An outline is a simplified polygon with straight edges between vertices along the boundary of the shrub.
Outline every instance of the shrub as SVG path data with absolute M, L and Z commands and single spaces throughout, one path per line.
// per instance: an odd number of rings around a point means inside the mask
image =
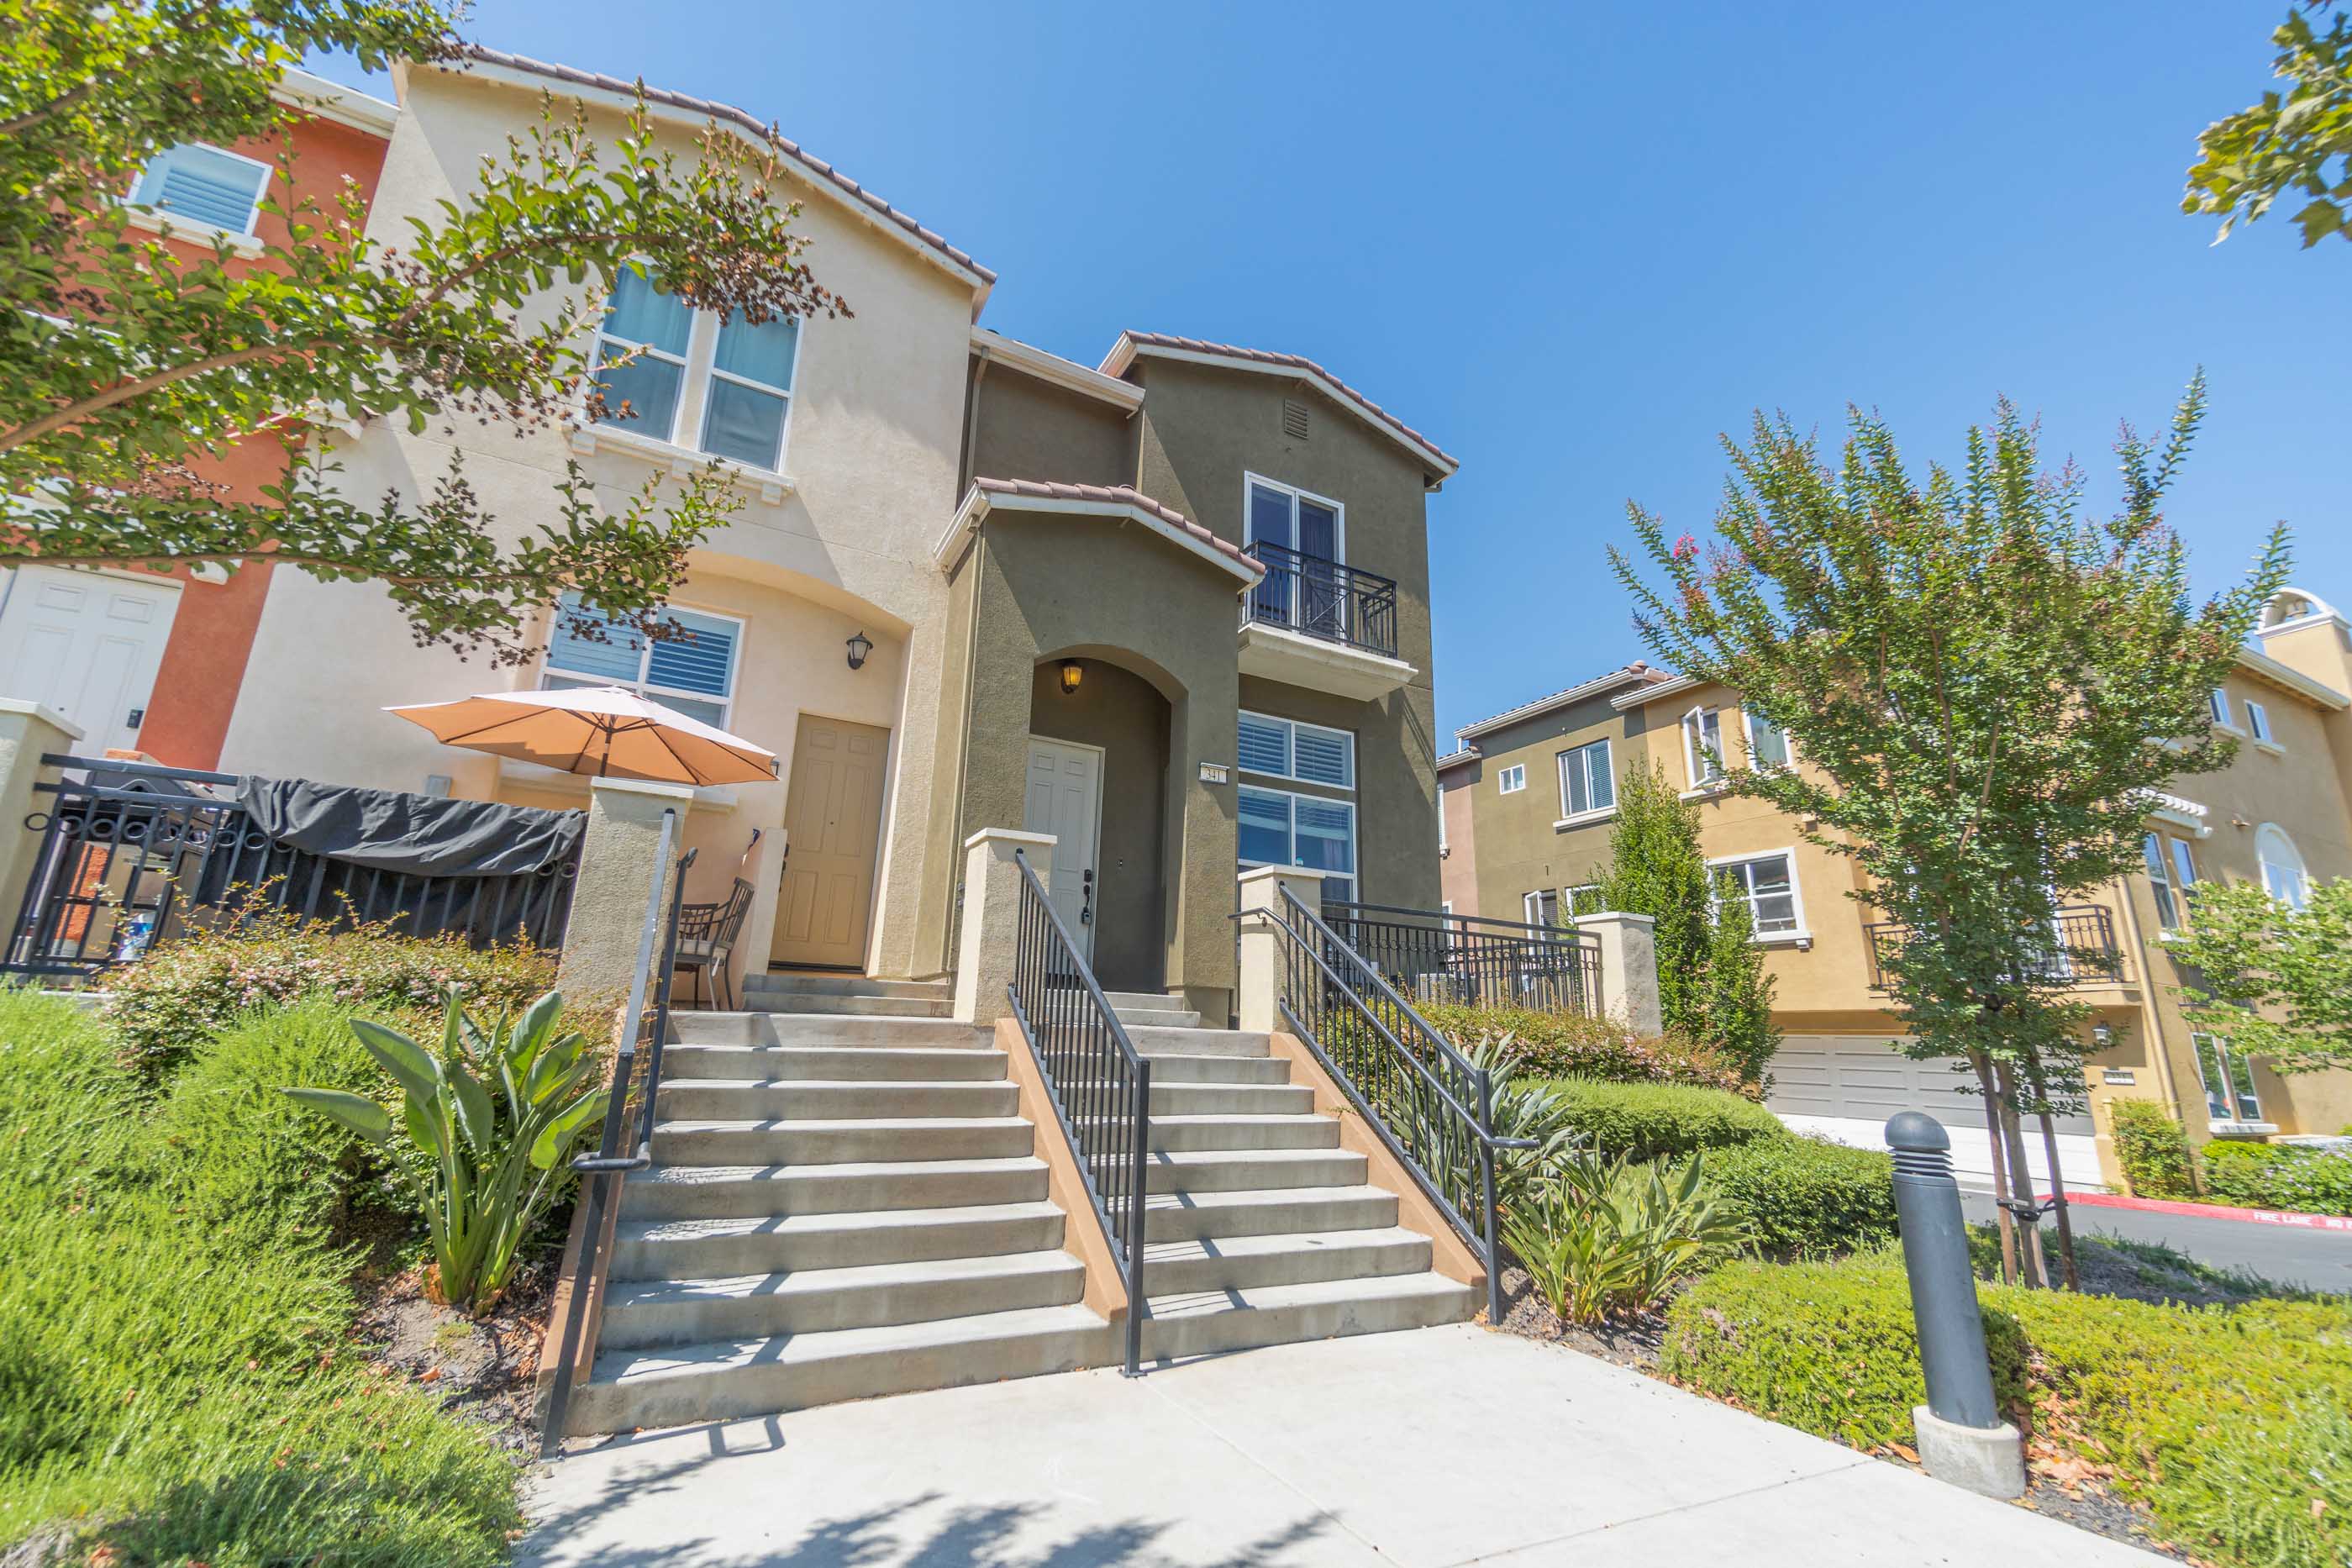
M 1741 1088 L 1738 1068 L 1722 1055 L 1678 1034 L 1642 1036 L 1619 1021 L 1572 1013 L 1422 1003 L 1416 1006 L 1424 1017 L 1466 1052 L 1477 1042 L 1510 1036 L 1514 1052 L 1528 1075 L 1547 1079 L 1577 1078 L 1612 1082 L 1671 1082 L 1730 1090 Z
M 1616 1083 L 1571 1079 L 1551 1084 L 1570 1106 L 1570 1124 L 1605 1154 L 1623 1155 L 1639 1162 L 1737 1145 L 1762 1139 L 1785 1139 L 1790 1135 L 1776 1115 L 1749 1099 L 1720 1090 L 1664 1083 Z
M 2352 1155 L 2294 1145 L 2218 1141 L 2207 1143 L 2202 1152 L 2204 1184 L 2209 1195 L 2221 1202 L 2248 1207 L 2352 1216 Z
M 1758 1250 L 1773 1257 L 1819 1257 L 1880 1247 L 1897 1236 L 1890 1156 L 1881 1152 L 1847 1147 L 1816 1137 L 1760 1139 L 1718 1151 L 1709 1161 L 1710 1178 L 1727 1208 L 1743 1221 Z
M 2109 1100 L 2110 1123 L 2117 1159 L 2132 1195 L 2147 1198 L 2184 1198 L 2195 1196 L 2195 1169 L 2186 1131 L 2158 1101 L 2144 1100 Z
M 1671 1306 L 1658 1364 L 1661 1373 L 1698 1390 L 1796 1427 L 1867 1449 L 1915 1442 L 1911 1410 L 1927 1400 L 1907 1289 L 1900 1257 L 1883 1251 L 1850 1260 L 1785 1265 L 1752 1260 L 1727 1265 L 1697 1282 Z M 2021 1416 L 2025 1409 L 2026 1351 L 2016 1321 L 2002 1310 L 1987 1310 L 1984 1325 L 1998 1400 L 2005 1413 Z
M 110 974 L 105 1014 L 133 1059 L 151 1074 L 172 1065 L 254 1007 L 320 994 L 353 1009 L 437 1013 L 452 987 L 471 1005 L 488 1009 L 519 1009 L 554 985 L 555 956 L 519 943 L 476 951 L 454 937 L 418 938 L 394 934 L 380 925 L 332 931 L 324 924 L 304 925 L 275 908 L 258 910 L 236 931 L 197 931 Z
M 1706 1187 L 1701 1156 L 1696 1155 L 1678 1168 L 1604 1158 L 1588 1149 L 1570 1152 L 1505 1218 L 1505 1239 L 1525 1266 L 1536 1290 L 1554 1313 L 1568 1321 L 1587 1324 L 1652 1309 L 1710 1253 L 1738 1246 L 1744 1233 Z

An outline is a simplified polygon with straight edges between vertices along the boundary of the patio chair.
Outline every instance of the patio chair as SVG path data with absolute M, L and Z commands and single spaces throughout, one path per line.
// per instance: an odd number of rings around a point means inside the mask
M 730 896 L 721 902 L 683 905 L 679 911 L 674 967 L 694 973 L 696 999 L 708 1009 L 715 998 L 731 1010 L 734 1005 L 727 978 L 732 951 L 751 902 L 753 889 L 748 879 L 735 879 Z

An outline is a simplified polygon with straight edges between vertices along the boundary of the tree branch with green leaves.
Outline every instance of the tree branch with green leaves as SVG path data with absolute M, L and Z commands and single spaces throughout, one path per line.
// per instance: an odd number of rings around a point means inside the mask
M 2352 879 L 2316 882 L 2300 908 L 2280 900 L 2256 883 L 2200 883 L 2190 895 L 2190 924 L 2168 939 L 2172 959 L 2183 970 L 2183 1013 L 2195 1028 L 2227 1038 L 2239 1055 L 2261 1058 L 2284 1075 L 2352 1068 Z
M 2181 208 L 2187 214 L 2221 216 L 2217 244 L 2240 223 L 2260 220 L 2283 196 L 2309 198 L 2293 216 L 2306 249 L 2331 235 L 2352 241 L 2346 208 L 2352 201 L 2352 11 L 2333 0 L 2308 0 L 2274 31 L 2274 74 L 2287 86 L 2263 94 L 2259 102 L 2212 124 L 2200 137 L 2198 162 L 2190 167 Z M 2333 16 L 2324 33 L 2313 22 L 2324 10 Z

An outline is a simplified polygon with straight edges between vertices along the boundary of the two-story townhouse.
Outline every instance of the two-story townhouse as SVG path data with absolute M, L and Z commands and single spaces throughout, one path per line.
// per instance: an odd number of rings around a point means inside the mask
M 209 770 L 220 756 L 271 580 L 272 567 L 261 561 L 235 571 L 82 572 L 37 565 L 0 570 L 0 693 L 39 701 L 83 731 L 89 749 L 136 750 L 181 766 Z M 310 200 L 331 214 L 345 188 L 372 200 L 397 113 L 394 106 L 295 69 L 281 77 L 273 96 L 291 112 L 281 132 L 222 147 L 189 142 L 152 159 L 121 194 L 132 239 L 157 238 L 180 263 L 210 260 L 225 241 L 229 272 L 280 266 L 268 253 L 288 244 L 287 212 Z M 288 443 L 308 434 L 290 426 L 249 437 L 195 471 L 233 500 L 258 502 L 284 472 Z
M 582 804 L 585 779 L 445 746 L 381 709 L 505 689 L 620 682 L 776 752 L 777 782 L 698 791 L 685 837 L 702 850 L 688 896 L 719 897 L 739 871 L 754 888 L 738 963 L 927 980 L 952 968 L 961 839 L 986 826 L 1051 830 L 1060 842 L 1054 891 L 1109 986 L 1177 993 L 1216 1019 L 1231 1006 L 1236 868 L 1276 861 L 1326 869 L 1334 892 L 1429 906 L 1436 897 L 1425 503 L 1454 459 L 1311 360 L 1154 334 L 1123 333 L 1097 366 L 1082 365 L 977 327 L 994 275 L 828 165 L 786 143 L 785 169 L 816 274 L 855 306 L 856 317 L 747 327 L 691 311 L 634 279 L 609 301 L 596 347 L 639 350 L 617 373 L 635 417 L 544 431 L 364 427 L 331 434 L 341 484 L 356 496 L 421 492 L 458 454 L 488 513 L 519 529 L 548 513 L 563 464 L 575 460 L 616 502 L 648 476 L 719 458 L 740 481 L 740 510 L 693 552 L 670 605 L 689 642 L 580 639 L 549 626 L 534 660 L 499 671 L 416 646 L 381 589 L 281 572 L 271 584 L 217 761 L 222 769 L 550 806 Z M 613 132 L 635 97 L 633 84 L 485 50 L 450 67 L 404 65 L 370 229 L 387 237 L 468 192 L 477 163 L 532 121 L 550 91 Z M 650 92 L 657 131 L 684 157 L 707 124 L 761 139 L 762 121 L 698 99 Z
M 1450 909 L 1549 924 L 1590 909 L 1596 875 L 1608 865 L 1617 787 L 1630 769 L 1655 767 L 1698 809 L 1704 854 L 1748 903 L 1776 986 L 1775 1016 L 1786 1037 L 1772 1065 L 1769 1102 L 1793 1123 L 1867 1142 L 1894 1110 L 1925 1107 L 1953 1126 L 1959 1157 L 1982 1162 L 1981 1103 L 1947 1064 L 1913 1061 L 1888 1047 L 1897 1030 L 1879 982 L 1878 957 L 1901 933 L 1873 909 L 1855 863 L 1811 842 L 1776 808 L 1723 793 L 1716 763 L 1804 766 L 1801 744 L 1743 710 L 1735 692 L 1633 664 L 1465 728 L 1439 768 L 1445 798 L 1442 881 Z M 2061 911 L 2061 943 L 2106 956 L 2073 966 L 2076 994 L 2092 1008 L 2085 1038 L 2089 1113 L 2059 1121 L 2062 1165 L 2075 1179 L 2117 1179 L 2104 1103 L 2116 1097 L 2161 1100 L 2200 1138 L 2338 1131 L 2352 1110 L 2352 1074 L 2282 1077 L 2187 1026 L 2165 938 L 2193 916 L 2189 890 L 2200 880 L 2254 881 L 2294 900 L 2312 879 L 2346 875 L 2352 816 L 2346 690 L 2352 688 L 2342 619 L 2315 597 L 2292 590 L 2278 596 L 2212 707 L 2216 724 L 2244 739 L 2230 768 L 2189 779 L 2149 803 L 2143 869 Z

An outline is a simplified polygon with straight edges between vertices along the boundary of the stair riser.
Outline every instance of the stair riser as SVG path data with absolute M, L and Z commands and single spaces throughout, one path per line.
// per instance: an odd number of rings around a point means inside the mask
M 947 1084 L 852 1083 L 758 1085 L 688 1079 L 667 1082 L 659 1091 L 657 1113 L 664 1120 L 703 1121 L 883 1119 L 999 1117 L 1014 1115 L 1019 1095 L 1010 1081 Z
M 1243 1152 L 1284 1149 L 1337 1148 L 1339 1139 L 1339 1124 L 1330 1118 L 1300 1117 L 1260 1121 L 1235 1121 L 1190 1125 L 1156 1119 L 1150 1127 L 1150 1146 L 1154 1152 Z
M 756 1128 L 656 1132 L 653 1147 L 656 1162 L 674 1165 L 794 1165 L 1026 1156 L 1034 1152 L 1034 1132 L 1026 1123 L 1005 1127 L 950 1127 L 917 1131 L 887 1126 L 856 1126 L 783 1132 Z
M 1253 1159 L 1244 1153 L 1210 1163 L 1177 1164 L 1146 1162 L 1147 1191 L 1153 1194 L 1258 1191 L 1298 1187 L 1351 1186 L 1364 1184 L 1368 1162 L 1360 1155 L 1334 1151 L 1310 1159 Z
M 1131 1029 L 1137 1027 L 1162 1027 L 1196 1028 L 1203 1026 L 1202 1016 L 1198 1012 L 1158 1009 L 1131 1008 L 1114 1005 L 1114 1012 L 1123 1025 Z
M 1155 1027 L 1147 1026 L 1128 1027 L 1129 1038 L 1141 1055 L 1211 1055 L 1253 1058 L 1268 1057 L 1271 1048 L 1266 1035 L 1231 1030 Z
M 1084 1269 L 1072 1258 L 1066 1268 L 972 1279 L 953 1279 L 893 1286 L 652 1303 L 616 1303 L 604 1314 L 598 1344 L 601 1350 L 642 1348 L 939 1321 L 964 1314 L 1071 1304 L 1083 1296 Z
M 1152 1112 L 1173 1114 L 1310 1114 L 1313 1110 L 1313 1093 L 1307 1087 L 1290 1085 L 1236 1085 L 1153 1082 L 1149 1104 Z
M 1376 1298 L 1361 1301 L 1345 1300 L 1146 1321 L 1143 1337 L 1145 1354 L 1153 1359 L 1182 1357 L 1353 1334 L 1391 1331 L 1468 1321 L 1483 1303 L 1479 1292 L 1466 1286 L 1452 1292 L 1435 1292 L 1400 1299 Z
M 671 1014 L 672 1042 L 688 1045 L 740 1046 L 804 1046 L 869 1045 L 951 1047 L 993 1047 L 993 1034 L 951 1019 L 899 1016 L 884 1018 L 751 1012 L 710 1013 L 683 1011 Z
M 952 1001 L 953 985 L 942 982 L 885 980 L 854 976 L 761 973 L 744 976 L 741 989 L 744 994 L 763 994 L 782 996 L 885 996 L 936 1001 Z
M 615 1240 L 612 1275 L 614 1279 L 702 1279 L 997 1255 L 1058 1248 L 1064 1245 L 1065 1219 L 1055 1214 L 1007 1219 L 855 1228 L 810 1234 L 699 1237 L 656 1241 Z
M 677 1046 L 664 1051 L 664 1081 L 716 1078 L 743 1079 L 891 1081 L 988 1081 L 1003 1079 L 1006 1071 L 1004 1056 L 999 1051 L 953 1048 L 903 1049 L 885 1047 L 797 1047 L 732 1049 Z
M 1012 1335 L 1001 1340 L 841 1356 L 818 1363 L 753 1366 L 703 1374 L 682 1374 L 625 1384 L 589 1383 L 574 1392 L 569 1427 L 575 1436 L 751 1416 L 886 1394 L 979 1384 L 1109 1363 L 1119 1354 L 1118 1342 L 1108 1326 Z
M 833 995 L 818 994 L 781 994 L 763 990 L 747 990 L 742 999 L 747 1008 L 797 1016 L 882 1016 L 947 1018 L 952 1014 L 952 999 L 878 995 Z
M 1144 1288 L 1150 1296 L 1160 1297 L 1418 1273 L 1430 1268 L 1433 1248 L 1427 1238 L 1407 1241 L 1307 1247 L 1274 1253 L 1147 1260 Z
M 629 1219 L 747 1217 L 784 1215 L 858 1213 L 879 1210 L 944 1207 L 1040 1201 L 1046 1194 L 1046 1173 L 1041 1169 L 1001 1172 L 896 1172 L 882 1175 L 816 1176 L 788 1173 L 774 1177 L 677 1184 L 630 1183 L 624 1187 L 622 1215 Z
M 1288 1085 L 1289 1063 L 1280 1058 L 1207 1056 L 1180 1056 L 1171 1054 L 1149 1056 L 1153 1084 Z
M 1146 1213 L 1145 1231 L 1148 1241 L 1213 1238 L 1217 1237 L 1281 1235 L 1392 1227 L 1396 1225 L 1398 1205 L 1395 1196 L 1384 1194 L 1359 1198 L 1330 1199 L 1199 1208 L 1157 1208 Z

